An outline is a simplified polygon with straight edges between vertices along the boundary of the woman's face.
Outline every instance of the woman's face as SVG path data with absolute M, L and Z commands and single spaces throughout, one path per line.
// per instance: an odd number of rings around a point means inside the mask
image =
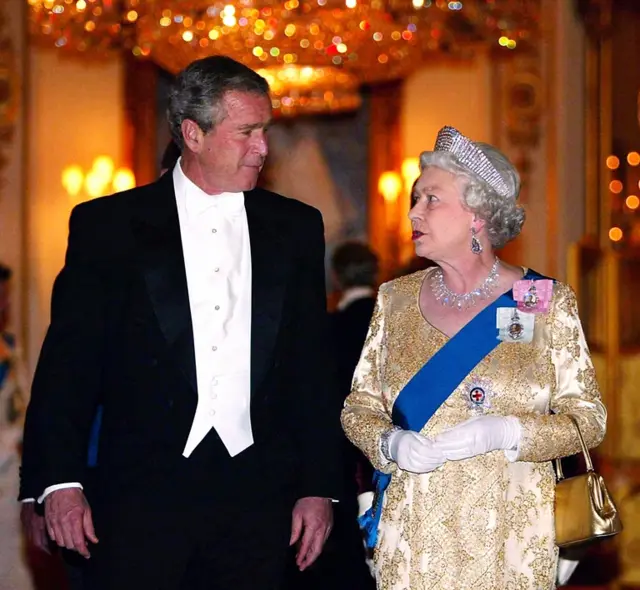
M 415 185 L 413 204 L 409 214 L 413 230 L 412 237 L 417 255 L 436 261 L 453 258 L 468 252 L 470 248 L 471 230 L 474 225 L 474 214 L 463 207 L 461 199 L 465 181 L 448 172 L 436 167 L 426 167 Z

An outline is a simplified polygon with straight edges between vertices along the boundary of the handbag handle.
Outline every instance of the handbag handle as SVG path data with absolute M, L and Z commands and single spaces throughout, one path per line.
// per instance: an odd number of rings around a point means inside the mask
M 577 431 L 579 441 L 586 466 L 587 472 L 593 472 L 594 468 L 590 454 L 583 437 L 580 428 L 576 419 L 574 416 L 569 414 L 567 416 L 573 423 Z M 556 458 L 554 461 L 557 479 L 559 481 L 564 479 L 564 474 L 563 472 L 560 458 Z

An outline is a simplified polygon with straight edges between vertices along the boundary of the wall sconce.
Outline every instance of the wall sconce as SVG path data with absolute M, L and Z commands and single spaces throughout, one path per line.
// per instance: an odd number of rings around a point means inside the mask
M 378 183 L 378 191 L 385 201 L 385 213 L 386 227 L 388 234 L 388 250 L 393 265 L 406 262 L 413 256 L 413 245 L 411 241 L 411 223 L 408 217 L 408 213 L 411 207 L 411 191 L 413 184 L 420 174 L 419 157 L 405 158 L 400 167 L 401 172 L 391 171 L 384 172 L 380 175 Z
M 405 158 L 402 163 L 401 168 L 401 174 L 403 179 L 405 191 L 410 195 L 412 185 L 420 174 L 420 165 L 418 157 L 413 157 L 409 158 Z
M 398 233 L 399 229 L 398 224 L 398 199 L 402 191 L 402 180 L 399 174 L 394 171 L 385 171 L 380 176 L 378 182 L 378 191 L 383 198 L 385 206 L 384 209 L 384 217 L 386 229 L 386 251 L 390 268 L 394 269 L 398 262 Z
M 113 160 L 107 156 L 98 156 L 93 163 L 91 169 L 84 171 L 81 166 L 74 164 L 68 166 L 63 169 L 61 177 L 62 184 L 70 198 L 76 203 L 97 198 L 110 193 L 128 190 L 136 186 L 135 176 L 131 170 L 123 167 L 116 169 Z
M 386 171 L 381 174 L 378 184 L 378 190 L 386 202 L 395 204 L 402 190 L 402 180 L 399 174 L 393 171 Z
M 413 184 L 420 175 L 420 165 L 418 157 L 412 157 L 403 159 L 401 167 L 401 174 L 403 181 L 403 196 L 401 205 L 403 213 L 401 219 L 399 241 L 400 239 L 400 257 L 403 262 L 407 262 L 414 256 L 414 247 L 411 239 L 412 229 L 411 222 L 408 217 L 408 213 L 412 206 L 411 199 L 411 195 Z

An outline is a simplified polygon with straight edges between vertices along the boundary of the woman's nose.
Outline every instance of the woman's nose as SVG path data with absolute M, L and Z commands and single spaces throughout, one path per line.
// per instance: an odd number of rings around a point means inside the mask
M 413 207 L 411 207 L 408 213 L 408 218 L 412 221 L 422 219 L 423 215 L 421 210 L 420 203 L 416 203 Z

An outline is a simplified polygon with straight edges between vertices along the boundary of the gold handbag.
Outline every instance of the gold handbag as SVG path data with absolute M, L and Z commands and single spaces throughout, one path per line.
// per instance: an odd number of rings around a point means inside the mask
M 602 477 L 594 471 L 592 460 L 577 422 L 573 416 L 569 416 L 575 425 L 586 466 L 587 473 L 565 479 L 560 460 L 555 460 L 557 479 L 555 499 L 555 514 L 556 544 L 560 549 L 572 548 L 616 535 L 622 531 L 622 524 L 615 506 Z

